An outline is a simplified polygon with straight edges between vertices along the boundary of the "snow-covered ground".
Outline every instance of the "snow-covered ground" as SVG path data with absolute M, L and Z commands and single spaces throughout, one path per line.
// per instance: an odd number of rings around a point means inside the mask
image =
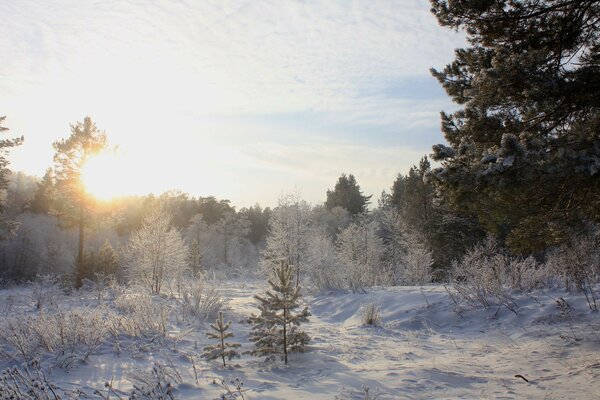
M 600 397 L 600 316 L 588 309 L 583 295 L 558 291 L 513 294 L 519 306 L 516 314 L 504 308 L 458 310 L 443 286 L 376 288 L 363 294 L 339 293 L 305 297 L 313 317 L 303 326 L 312 338 L 308 353 L 291 355 L 288 367 L 281 362 L 265 363 L 262 359 L 244 355 L 223 369 L 218 362 L 206 362 L 198 356 L 209 341 L 204 337 L 210 322 L 178 322 L 177 313 L 173 312 L 170 318 L 168 339 L 121 337 L 117 346 L 113 341 L 98 347 L 84 362 L 78 361 L 67 367 L 46 368 L 47 378 L 63 388 L 81 387 L 89 393 L 102 388 L 107 380 L 125 399 L 134 384 L 141 386 L 155 363 L 161 364 L 175 384 L 174 397 L 180 399 L 220 398 L 225 390 L 219 383 L 239 378 L 244 384 L 246 399 L 364 399 L 363 385 L 369 387 L 370 395 L 380 394 L 379 399 L 466 398 L 594 399 Z M 250 350 L 252 344 L 248 340 L 249 324 L 242 322 L 257 309 L 253 296 L 265 290 L 261 284 L 221 284 L 220 293 L 231 300 L 225 318 L 233 321 L 234 340 L 242 344 L 242 351 Z M 0 300 L 4 306 L 1 318 L 4 324 L 16 312 L 32 313 L 25 288 L 0 291 Z M 373 301 L 381 308 L 381 326 L 363 326 L 361 319 L 360 306 Z M 65 308 L 96 307 L 111 300 L 97 300 L 90 296 L 68 297 L 61 300 Z M 52 356 L 41 360 L 47 367 L 53 364 Z M 5 367 L 19 363 L 15 359 L 3 362 Z

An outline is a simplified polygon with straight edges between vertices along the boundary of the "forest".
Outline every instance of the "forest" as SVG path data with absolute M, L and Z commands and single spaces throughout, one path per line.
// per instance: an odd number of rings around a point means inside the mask
M 353 171 L 343 171 L 315 205 L 305 201 L 299 191 L 280 195 L 276 207 L 234 207 L 228 199 L 196 197 L 180 191 L 100 199 L 87 191 L 86 164 L 110 148 L 110 132 L 103 131 L 101 120 L 64 121 L 69 134 L 53 142 L 53 161 L 42 178 L 11 169 L 9 153 L 31 138 L 14 137 L 9 115 L 0 119 L 0 188 L 3 194 L 0 204 L 0 359 L 4 370 L 0 379 L 0 399 L 159 399 L 192 398 L 249 399 L 304 398 L 368 399 L 423 398 L 595 398 L 600 382 L 600 318 L 600 40 L 600 2 L 593 0 L 431 1 L 431 12 L 444 29 L 464 31 L 468 42 L 443 69 L 430 70 L 456 106 L 453 112 L 441 112 L 441 130 L 447 143 L 435 145 L 407 171 L 400 171 L 381 193 L 365 193 Z

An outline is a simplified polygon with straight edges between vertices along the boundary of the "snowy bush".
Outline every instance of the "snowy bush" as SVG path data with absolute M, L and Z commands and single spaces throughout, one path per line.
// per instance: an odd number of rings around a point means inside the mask
M 159 298 L 154 299 L 150 295 L 138 293 L 125 293 L 115 299 L 115 307 L 121 314 L 121 318 L 119 318 L 119 331 L 132 336 L 148 336 L 152 337 L 157 335 L 164 337 L 168 334 L 169 316 L 171 311 L 171 307 Z
M 579 237 L 571 244 L 563 246 L 551 253 L 547 258 L 546 267 L 563 280 L 566 290 L 571 290 L 575 289 L 583 292 L 591 310 L 598 310 L 598 292 L 597 285 L 600 281 L 600 255 L 598 239 L 592 236 Z
M 61 310 L 50 313 L 44 312 L 26 317 L 22 315 L 9 318 L 0 326 L 0 339 L 4 355 L 12 357 L 19 357 L 26 363 L 43 354 L 48 354 L 56 356 L 56 366 L 67 367 L 75 361 L 84 360 L 95 350 L 110 337 L 111 330 L 115 321 L 115 316 L 107 310 L 81 308 L 72 310 Z
M 182 292 L 181 305 L 181 319 L 185 321 L 191 318 L 204 320 L 210 317 L 215 317 L 219 311 L 227 308 L 228 304 L 228 300 L 221 296 L 216 289 L 205 281 L 200 279 L 194 279 L 185 285 Z
M 452 265 L 452 281 L 453 287 L 466 302 L 471 305 L 481 305 L 487 308 L 493 305 L 503 305 L 514 312 L 517 306 L 505 287 L 507 266 L 509 259 L 500 250 L 497 243 L 494 239 L 490 238 L 467 252 L 460 261 L 454 261 Z
M 55 275 L 37 275 L 35 279 L 31 284 L 32 299 L 34 303 L 34 308 L 38 310 L 42 309 L 42 307 L 48 307 L 55 306 L 62 292 L 59 283 L 59 277 Z
M 360 312 L 361 321 L 363 325 L 379 326 L 381 322 L 381 312 L 380 307 L 377 303 L 373 302 L 368 302 L 361 307 Z
M 551 271 L 542 264 L 538 263 L 534 257 L 530 256 L 526 258 L 520 258 L 514 257 L 509 259 L 507 265 L 509 277 L 509 283 L 511 288 L 521 290 L 530 290 L 549 287 L 553 279 Z
M 339 396 L 335 396 L 335 400 L 376 400 L 383 394 L 379 392 L 375 394 L 372 394 L 369 386 L 363 385 L 361 390 L 344 389 Z
M 56 393 L 57 388 L 46 377 L 39 369 L 31 369 L 27 368 L 23 370 L 16 367 L 4 369 L 0 376 L 0 400 L 53 400 L 60 399 Z
M 159 363 L 155 363 L 150 373 L 139 374 L 133 378 L 136 382 L 129 398 L 131 400 L 174 400 L 173 391 L 174 385 L 182 382 L 182 379 L 174 368 L 168 368 Z

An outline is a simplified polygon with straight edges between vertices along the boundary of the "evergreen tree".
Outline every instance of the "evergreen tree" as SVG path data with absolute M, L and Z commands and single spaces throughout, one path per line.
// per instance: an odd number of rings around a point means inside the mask
M 33 198 L 30 202 L 28 209 L 32 212 L 38 214 L 49 214 L 51 209 L 51 202 L 54 197 L 55 199 L 55 180 L 52 168 L 48 168 L 41 181 L 37 184 L 38 186 Z
M 7 158 L 8 152 L 10 148 L 21 145 L 23 141 L 23 137 L 13 139 L 6 139 L 0 140 L 0 195 L 1 193 L 0 199 L 5 199 L 5 194 L 9 184 L 9 179 L 11 171 L 8 168 L 9 162 Z M 0 200 L 0 238 L 6 238 L 12 235 L 15 231 L 18 225 L 7 217 L 5 200 Z M 8 131 L 8 128 L 1 126 L 6 117 L 2 116 L 0 119 L 0 133 Z
M 230 360 L 235 357 L 239 359 L 240 355 L 235 349 L 239 348 L 241 345 L 237 343 L 232 343 L 226 342 L 226 339 L 234 337 L 234 334 L 227 331 L 231 328 L 232 321 L 225 323 L 223 319 L 223 313 L 220 311 L 216 320 L 215 323 L 210 325 L 214 332 L 208 332 L 206 336 L 210 339 L 214 339 L 218 340 L 217 344 L 205 347 L 202 357 L 210 360 L 214 360 L 218 358 L 222 358 L 223 367 L 226 367 L 226 359 Z
M 115 251 L 108 240 L 105 240 L 104 244 L 100 248 L 97 253 L 96 257 L 97 261 L 97 267 L 96 271 L 106 276 L 116 274 L 118 267 L 118 259 L 117 255 Z
M 455 102 L 464 107 L 451 114 L 442 113 L 442 130 L 449 145 L 440 144 L 433 147 L 433 158 L 442 165 L 433 171 L 432 177 L 446 200 L 456 208 L 476 214 L 489 230 L 507 241 L 513 250 L 524 252 L 539 250 L 564 241 L 584 228 L 587 221 L 600 221 L 600 41 L 600 3 L 596 0 L 504 0 L 465 1 L 431 0 L 432 10 L 442 26 L 465 30 L 470 47 L 456 50 L 455 60 L 441 71 L 431 71 Z
M 197 238 L 193 238 L 191 243 L 189 247 L 188 259 L 188 263 L 192 272 L 193 276 L 196 277 L 200 276 L 201 272 L 202 258 L 202 254 L 199 241 Z
M 346 174 L 342 174 L 338 180 L 333 191 L 331 190 L 327 190 L 327 199 L 325 203 L 326 208 L 330 210 L 338 206 L 344 208 L 352 214 L 355 215 L 365 212 L 372 196 L 364 196 L 355 178 L 352 174 L 346 176 Z
M 266 291 L 264 296 L 254 296 L 259 303 L 260 316 L 252 315 L 249 320 L 253 325 L 250 339 L 256 346 L 250 353 L 256 356 L 267 356 L 267 360 L 272 359 L 280 355 L 287 366 L 288 360 L 288 353 L 295 352 L 303 352 L 310 338 L 306 333 L 298 329 L 300 324 L 308 321 L 308 317 L 311 315 L 306 307 L 300 311 L 296 311 L 300 306 L 300 286 L 294 286 L 292 277 L 293 267 L 283 260 L 273 272 L 273 278 L 268 280 L 271 289 Z
M 89 157 L 103 150 L 106 146 L 106 134 L 98 129 L 89 116 L 84 118 L 84 122 L 71 125 L 71 135 L 67 138 L 54 142 L 53 146 L 56 152 L 54 156 L 57 201 L 55 203 L 57 210 L 54 210 L 69 224 L 78 226 L 79 235 L 75 282 L 76 287 L 80 287 L 83 278 L 90 278 L 85 269 L 84 244 L 84 231 L 89 212 L 88 205 L 89 200 L 86 195 L 85 188 L 81 179 L 81 173 L 84 166 Z

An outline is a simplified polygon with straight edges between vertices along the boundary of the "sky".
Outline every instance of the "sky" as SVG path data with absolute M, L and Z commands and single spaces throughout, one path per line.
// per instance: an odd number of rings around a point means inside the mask
M 25 143 L 10 153 L 11 168 L 39 176 L 52 164 L 52 142 L 70 135 L 70 125 L 89 115 L 117 149 L 113 156 L 99 159 L 92 174 L 97 181 L 93 191 L 108 196 L 180 190 L 194 196 L 214 196 L 240 207 L 253 205 L 274 206 L 282 193 L 297 192 L 310 203 L 321 204 L 341 173 L 354 174 L 365 194 L 373 194 L 374 199 L 391 186 L 398 173 L 404 173 L 437 143 L 444 143 L 439 128 L 439 112 L 455 108 L 428 69 L 439 68 L 452 61 L 454 49 L 465 45 L 463 35 L 438 26 L 426 0 L 302 1 L 167 1 L 81 0 L 27 1 L 0 0 L 0 47 L 4 58 L 0 65 L 0 112 L 11 135 L 25 135 Z

